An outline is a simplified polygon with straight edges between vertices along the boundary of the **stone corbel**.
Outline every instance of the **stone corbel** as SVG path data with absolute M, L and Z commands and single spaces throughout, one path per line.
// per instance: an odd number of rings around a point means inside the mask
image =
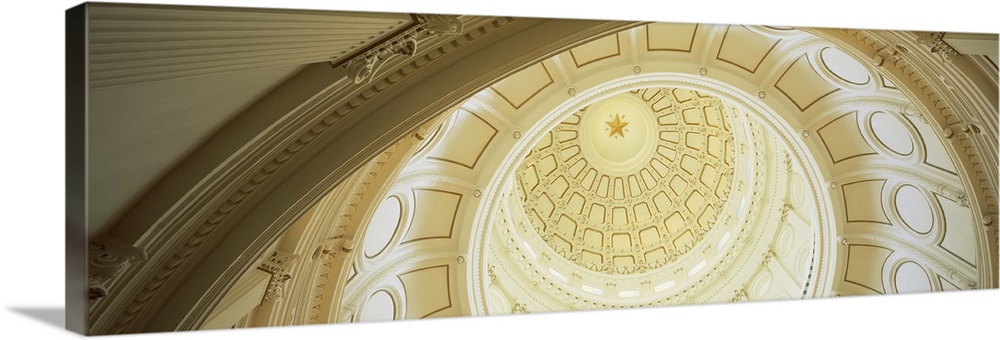
M 994 213 L 987 213 L 982 215 L 982 223 L 987 233 L 992 239 L 993 243 L 1000 247 L 1000 225 L 1000 221 L 998 221 L 998 214 Z
M 257 268 L 272 275 L 269 282 L 263 298 L 263 302 L 280 301 L 283 296 L 283 291 L 285 283 L 292 278 L 291 272 L 293 267 L 299 256 L 292 254 L 284 254 L 280 252 L 275 252 L 263 263 Z
M 936 187 L 936 192 L 941 195 L 946 197 L 951 200 L 957 202 L 960 206 L 964 207 L 968 207 L 968 199 L 965 193 L 946 184 L 942 183 Z
M 943 133 L 944 137 L 950 139 L 954 137 L 959 134 L 964 134 L 968 135 L 973 134 L 978 134 L 982 131 L 977 124 L 966 122 L 959 122 L 957 123 L 951 124 L 944 128 Z
M 903 115 L 918 118 L 922 123 L 926 124 L 928 123 L 927 118 L 912 105 L 908 103 L 903 103 L 899 108 L 899 113 Z
M 144 252 L 140 249 L 130 246 L 116 244 L 107 242 L 98 243 L 90 242 L 88 249 L 88 271 L 89 287 L 88 294 L 91 301 L 105 297 L 109 293 L 111 288 L 118 280 L 122 273 L 126 272 L 129 268 L 146 259 Z
M 417 37 L 408 33 L 395 38 L 372 50 L 352 60 L 346 64 L 348 74 L 355 84 L 359 84 L 371 81 L 380 68 L 391 59 L 397 56 L 411 56 L 415 54 L 417 46 Z
M 895 63 L 902 58 L 902 54 L 909 52 L 907 48 L 901 45 L 888 45 L 878 50 L 877 49 L 876 54 L 873 58 L 874 65 L 877 67 L 882 67 L 887 61 L 891 63 Z
M 927 33 L 920 34 L 917 41 L 922 44 L 930 48 L 930 52 L 937 54 L 946 62 L 950 62 L 953 57 L 960 55 L 960 53 L 943 40 L 945 32 L 925 32 Z
M 458 16 L 450 15 L 428 14 L 424 14 L 420 15 L 415 15 L 420 23 L 427 32 L 433 35 L 452 35 L 461 33 L 463 30 L 463 23 L 458 18 Z
M 398 56 L 412 56 L 416 53 L 419 40 L 432 36 L 444 36 L 462 33 L 463 25 L 457 16 L 441 15 L 416 15 L 418 26 L 390 39 L 351 60 L 345 65 L 349 77 L 356 84 L 366 83 L 374 79 L 374 75 L 391 59 Z

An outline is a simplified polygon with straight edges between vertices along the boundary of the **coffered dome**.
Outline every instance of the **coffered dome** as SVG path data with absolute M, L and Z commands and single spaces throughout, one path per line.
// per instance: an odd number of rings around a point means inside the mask
M 577 265 L 597 272 L 623 274 L 657 269 L 692 250 L 713 229 L 733 187 L 734 144 L 726 109 L 719 99 L 696 91 L 672 88 L 647 88 L 621 93 L 595 103 L 569 116 L 550 131 L 536 144 L 517 171 L 517 194 L 523 202 L 523 215 L 548 248 Z

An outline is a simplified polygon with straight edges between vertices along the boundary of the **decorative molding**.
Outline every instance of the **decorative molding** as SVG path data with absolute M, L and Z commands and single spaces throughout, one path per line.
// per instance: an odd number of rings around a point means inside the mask
M 216 208 L 198 221 L 187 221 L 190 233 L 181 233 L 174 228 L 173 234 L 180 238 L 175 249 L 160 252 L 155 262 L 151 258 L 149 263 L 159 268 L 146 268 L 140 273 L 130 269 L 126 276 L 143 275 L 142 283 L 132 282 L 143 286 L 129 293 L 130 297 L 115 301 L 114 306 L 108 306 L 110 312 L 102 314 L 99 320 L 95 320 L 91 332 L 97 334 L 117 334 L 131 332 L 139 316 L 149 317 L 147 306 L 151 301 L 166 299 L 157 294 L 196 250 L 200 248 L 219 226 L 224 225 L 229 215 L 300 151 L 365 102 L 427 64 L 451 52 L 467 43 L 514 22 L 513 18 L 491 18 L 476 21 L 478 29 L 471 33 L 455 35 L 451 47 L 427 50 L 419 64 L 408 57 L 409 62 L 395 65 L 398 69 L 392 75 L 388 75 L 363 87 L 345 94 L 337 94 L 337 88 L 333 88 L 331 93 L 321 94 L 317 103 L 305 105 L 299 115 L 317 117 L 305 122 L 313 124 L 299 129 L 287 129 L 272 133 L 290 134 L 282 137 L 257 138 L 271 143 L 290 143 L 251 148 L 250 154 L 245 155 L 247 159 L 270 158 L 269 162 L 250 164 L 239 164 L 235 160 L 219 166 L 231 170 L 228 176 L 239 176 L 239 178 L 220 178 L 216 183 L 229 183 L 223 188 L 215 188 L 223 197 L 211 196 L 217 203 L 200 201 L 194 196 L 187 196 L 190 201 L 176 203 L 181 206 L 196 205 L 198 210 Z M 232 167 L 253 166 L 249 169 L 231 169 Z M 275 155 L 273 147 L 279 150 Z
M 767 249 L 767 251 L 763 253 L 761 261 L 761 266 L 766 268 L 771 261 L 776 255 L 771 249 Z
M 456 15 L 423 14 L 416 15 L 418 21 L 429 34 L 444 36 L 458 34 L 462 33 L 464 24 Z
M 461 33 L 464 25 L 457 16 L 441 15 L 416 15 L 418 22 L 417 26 L 395 36 L 390 39 L 352 59 L 345 64 L 349 77 L 355 84 L 370 83 L 383 66 L 391 59 L 398 56 L 409 57 L 415 55 L 419 41 L 434 36 L 448 36 Z
M 940 194 L 945 197 L 953 201 L 957 202 L 960 206 L 965 208 L 969 207 L 967 198 L 965 192 L 942 183 L 935 187 L 934 192 Z
M 261 303 L 272 302 L 279 302 L 283 297 L 283 292 L 285 283 L 292 278 L 292 268 L 299 259 L 299 255 L 289 254 L 284 254 L 280 252 L 274 252 L 267 260 L 257 268 L 272 275 L 269 282 Z
M 960 55 L 960 53 L 943 40 L 945 32 L 926 32 L 919 35 L 918 36 L 917 42 L 928 47 L 931 53 L 934 53 L 941 57 L 944 62 L 951 62 L 953 57 Z
M 528 310 L 526 305 L 520 303 L 515 301 L 511 309 L 511 314 L 529 314 L 532 313 Z
M 748 301 L 748 294 L 745 289 L 741 288 L 737 290 L 734 290 L 734 295 L 730 300 L 730 302 L 735 302 Z
M 785 203 L 779 209 L 779 216 L 780 214 L 779 220 L 783 222 L 786 221 L 791 207 L 789 204 Z M 773 252 L 772 255 L 773 257 Z
M 974 133 L 980 130 L 977 125 L 962 123 L 977 121 L 974 117 L 978 114 L 983 117 L 989 117 L 995 121 L 996 113 L 970 111 L 957 108 L 955 101 L 959 101 L 953 93 L 940 89 L 949 85 L 941 83 L 963 77 L 959 74 L 952 74 L 954 70 L 943 65 L 938 69 L 933 69 L 929 66 L 915 63 L 908 59 L 920 57 L 901 44 L 892 44 L 885 41 L 892 38 L 891 32 L 886 32 L 852 29 L 843 29 L 847 35 L 875 52 L 874 63 L 878 67 L 895 69 L 902 80 L 911 82 L 912 86 L 905 86 L 898 81 L 893 82 L 899 87 L 912 89 L 914 95 L 923 95 L 928 104 L 927 108 L 932 114 L 929 120 L 934 122 L 942 131 L 941 136 L 950 139 L 957 155 L 963 161 L 961 165 L 971 170 L 966 173 L 970 182 L 979 186 L 975 198 L 985 212 L 998 212 L 997 183 L 997 163 L 984 160 L 984 153 L 980 150 L 991 150 L 986 144 L 996 145 L 996 141 L 990 142 L 982 134 Z M 932 41 L 940 37 L 935 34 L 923 36 L 924 41 Z M 946 72 L 942 74 L 929 75 L 933 72 Z M 933 53 L 941 51 L 941 47 Z
M 363 211 L 375 207 L 365 207 L 362 201 L 366 198 L 383 195 L 388 184 L 387 178 L 391 178 L 395 173 L 387 174 L 386 170 L 393 170 L 398 163 L 406 161 L 407 156 L 416 151 L 420 138 L 412 134 L 410 147 L 403 147 L 404 142 L 394 144 L 366 164 L 364 168 L 352 174 L 348 180 L 341 184 L 343 188 L 343 199 L 337 200 L 332 205 L 340 208 L 333 214 L 335 222 L 321 245 L 322 263 L 314 272 L 305 274 L 314 277 L 309 295 L 311 298 L 307 312 L 308 323 L 318 323 L 335 319 L 332 315 L 324 319 L 320 319 L 325 311 L 333 310 L 329 304 L 335 297 L 328 295 L 340 293 L 335 286 L 341 284 L 347 264 L 353 261 L 353 239 L 346 238 L 347 230 L 352 229 L 352 235 L 357 235 L 365 230 L 366 226 L 353 226 L 364 218 Z
M 922 246 L 916 246 L 904 241 L 893 235 L 885 235 L 872 233 L 858 232 L 850 234 L 852 244 L 864 244 L 866 239 L 870 245 L 882 247 L 894 251 L 902 251 L 910 254 L 915 259 L 921 260 L 920 265 L 937 273 L 946 273 L 948 277 L 961 283 L 969 288 L 975 288 L 977 279 L 969 279 L 970 268 L 972 273 L 976 273 L 976 269 L 969 267 L 964 261 L 937 257 L 936 254 Z M 959 271 L 959 269 L 965 269 L 965 271 Z
M 91 301 L 90 306 L 94 306 L 93 302 L 108 295 L 111 289 L 125 272 L 130 268 L 146 259 L 144 252 L 140 249 L 129 246 L 125 246 L 110 242 L 96 243 L 91 241 L 88 246 L 88 273 L 89 285 L 88 294 Z

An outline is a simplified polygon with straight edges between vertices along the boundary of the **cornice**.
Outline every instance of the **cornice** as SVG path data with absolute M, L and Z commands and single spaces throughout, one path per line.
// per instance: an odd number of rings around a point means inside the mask
M 164 286 L 219 227 L 228 223 L 233 213 L 291 159 L 321 136 L 338 125 L 353 110 L 428 62 L 449 52 L 438 48 L 408 58 L 409 65 L 400 63 L 368 84 L 358 86 L 345 97 L 344 86 L 335 82 L 323 92 L 313 97 L 312 102 L 301 105 L 283 119 L 275 122 L 272 128 L 264 131 L 213 170 L 214 180 L 201 182 L 186 195 L 182 201 L 175 203 L 168 213 L 184 211 L 187 217 L 161 218 L 149 231 L 164 230 L 156 238 L 143 242 L 153 246 L 174 244 L 165 248 L 147 249 L 154 255 L 142 266 L 121 274 L 131 284 L 119 288 L 118 294 L 126 293 L 129 298 L 116 300 L 101 313 L 91 329 L 93 334 L 111 334 L 132 332 L 138 314 L 149 314 L 147 306 Z M 510 18 L 493 18 L 481 26 L 470 28 L 477 34 L 451 35 L 440 40 L 450 41 L 458 46 L 504 26 L 515 20 Z M 268 159 L 263 164 L 251 160 Z M 416 60 L 423 60 L 418 67 Z M 135 291 L 141 283 L 143 288 Z M 161 295 L 156 300 L 167 298 Z M 131 301 L 124 305 L 125 300 Z

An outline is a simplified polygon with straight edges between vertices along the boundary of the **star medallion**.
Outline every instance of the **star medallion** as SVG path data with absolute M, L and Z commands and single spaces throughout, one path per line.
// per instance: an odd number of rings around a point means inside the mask
M 613 137 L 616 133 L 624 139 L 624 127 L 630 123 L 622 121 L 620 115 L 616 113 L 614 120 L 606 122 L 611 128 L 611 133 L 610 131 L 609 137 Z

